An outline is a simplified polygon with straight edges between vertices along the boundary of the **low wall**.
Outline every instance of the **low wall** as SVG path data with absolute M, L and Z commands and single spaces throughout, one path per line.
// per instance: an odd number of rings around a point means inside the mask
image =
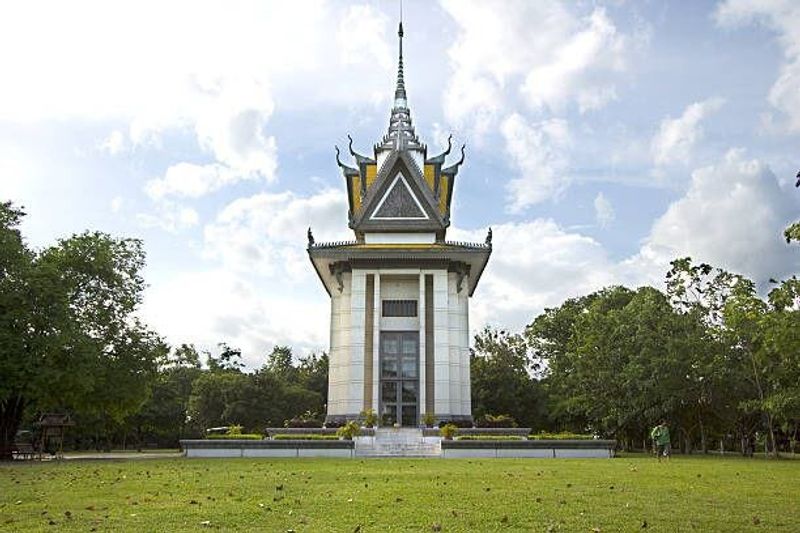
M 613 458 L 617 441 L 609 440 L 591 439 L 593 440 L 519 440 L 503 441 L 441 440 L 442 457 L 447 458 L 594 458 Z
M 223 439 L 206 439 L 202 440 L 181 440 L 180 444 L 185 457 L 328 457 L 349 458 L 353 457 L 354 446 L 353 441 L 345 440 L 245 440 Z

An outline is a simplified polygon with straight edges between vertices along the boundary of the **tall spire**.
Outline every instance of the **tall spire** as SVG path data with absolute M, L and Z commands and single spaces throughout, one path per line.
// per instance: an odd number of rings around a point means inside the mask
M 403 61 L 403 31 L 402 18 L 399 24 L 398 34 L 399 40 L 399 56 L 398 69 L 397 82 L 395 94 L 395 99 L 394 108 L 407 108 L 407 99 L 404 82 Z

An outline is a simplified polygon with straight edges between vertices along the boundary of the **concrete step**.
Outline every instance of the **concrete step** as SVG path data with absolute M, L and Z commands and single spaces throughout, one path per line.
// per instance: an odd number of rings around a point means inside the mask
M 437 437 L 424 437 L 421 429 L 415 428 L 377 428 L 373 437 L 357 437 L 355 444 L 355 455 L 363 457 L 437 457 L 441 455 L 441 440 Z

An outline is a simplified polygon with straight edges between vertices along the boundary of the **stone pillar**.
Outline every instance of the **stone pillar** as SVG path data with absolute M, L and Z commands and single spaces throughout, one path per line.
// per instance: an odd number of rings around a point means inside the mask
M 435 383 L 434 387 L 435 401 L 435 412 L 438 417 L 448 417 L 452 416 L 450 397 L 449 331 L 448 280 L 448 273 L 444 270 L 438 270 L 433 273 L 434 323 L 434 363 Z

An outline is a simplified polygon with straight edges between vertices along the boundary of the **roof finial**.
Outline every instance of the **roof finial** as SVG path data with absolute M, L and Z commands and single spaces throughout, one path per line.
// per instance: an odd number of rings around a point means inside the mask
M 399 54 L 398 69 L 397 84 L 395 94 L 395 101 L 394 108 L 407 108 L 407 100 L 404 83 L 403 60 L 403 54 L 402 43 L 404 32 L 403 33 L 402 16 L 402 0 L 401 0 L 400 13 L 400 19 L 398 32 L 399 42 Z

